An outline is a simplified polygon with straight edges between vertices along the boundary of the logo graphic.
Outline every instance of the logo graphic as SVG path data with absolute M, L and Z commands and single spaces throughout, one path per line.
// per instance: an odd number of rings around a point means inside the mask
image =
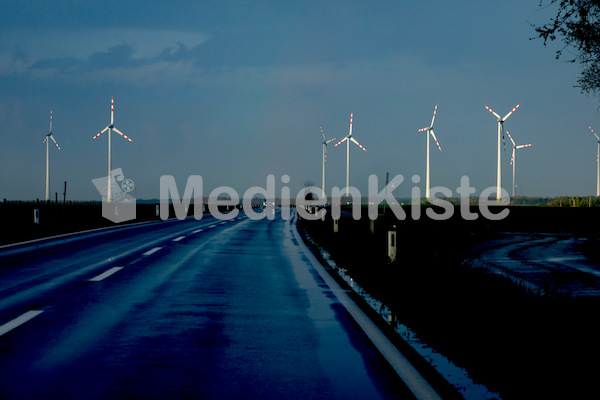
M 134 190 L 135 185 L 132 179 L 126 179 L 121 168 L 111 170 L 110 177 L 110 181 L 108 176 L 93 179 L 92 182 L 102 197 L 102 216 L 107 219 L 115 223 L 118 223 L 134 219 L 136 218 L 136 199 L 130 193 Z M 110 184 L 110 198 L 108 197 L 109 189 Z

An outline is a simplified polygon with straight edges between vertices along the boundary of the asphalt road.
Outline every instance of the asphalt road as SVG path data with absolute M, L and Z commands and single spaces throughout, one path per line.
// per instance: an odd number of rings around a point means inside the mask
M 206 215 L 200 222 L 195 220 L 155 222 L 88 233 L 15 247 L 0 249 L 0 399 L 213 398 L 344 399 L 411 398 L 409 391 L 309 263 L 294 237 L 292 223 L 281 219 L 253 221 L 240 214 L 239 218 L 224 223 Z
M 600 295 L 600 266 L 589 259 L 582 253 L 582 245 L 588 238 L 567 234 L 506 234 L 500 238 L 486 242 L 475 249 L 476 263 L 482 263 L 503 272 L 512 277 L 531 284 L 532 288 L 539 288 L 543 290 L 575 297 Z

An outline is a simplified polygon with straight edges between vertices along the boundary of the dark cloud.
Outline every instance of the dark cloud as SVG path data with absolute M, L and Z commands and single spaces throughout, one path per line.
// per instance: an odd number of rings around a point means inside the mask
M 131 44 L 123 43 L 109 48 L 105 51 L 95 52 L 85 59 L 78 59 L 74 57 L 63 57 L 39 59 L 33 63 L 32 68 L 39 69 L 79 70 L 84 71 L 108 69 L 117 67 L 122 68 L 136 68 L 141 66 L 150 65 L 160 62 L 181 63 L 191 63 L 198 67 L 199 61 L 202 57 L 201 45 L 195 46 L 190 48 L 182 43 L 177 43 L 174 47 L 169 46 L 160 51 L 158 55 L 154 57 L 144 57 L 140 58 L 134 57 L 135 49 Z M 13 59 L 27 61 L 28 57 L 21 49 L 13 51 Z
M 81 64 L 81 61 L 73 57 L 59 57 L 61 58 L 44 59 L 36 61 L 32 66 L 32 68 L 37 69 L 71 69 L 75 68 Z
M 140 59 L 135 59 L 132 57 L 134 53 L 134 48 L 129 44 L 124 43 L 109 48 L 106 52 L 94 52 L 89 58 L 86 63 L 90 69 L 101 69 L 119 67 L 135 67 L 148 63 Z

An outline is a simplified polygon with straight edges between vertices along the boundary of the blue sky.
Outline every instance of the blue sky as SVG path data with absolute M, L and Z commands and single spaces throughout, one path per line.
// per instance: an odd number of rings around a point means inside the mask
M 586 126 L 599 128 L 598 99 L 585 96 L 575 87 L 578 65 L 555 60 L 556 45 L 542 46 L 529 23 L 545 23 L 554 9 L 539 10 L 538 1 L 466 1 L 303 2 L 247 1 L 217 2 L 137 2 L 5 1 L 0 4 L 0 199 L 43 199 L 45 188 L 45 145 L 41 144 L 48 129 L 50 109 L 54 114 L 54 135 L 62 149 L 50 148 L 51 192 L 62 192 L 63 182 L 67 180 L 69 200 L 101 200 L 91 180 L 107 174 L 107 138 L 90 139 L 109 123 L 111 95 L 115 100 L 115 126 L 134 140 L 133 144 L 114 134 L 112 140 L 113 168 L 119 168 L 136 183 L 135 198 L 158 198 L 160 175 L 174 175 L 181 192 L 189 175 L 203 176 L 205 196 L 216 186 L 231 186 L 241 194 L 250 186 L 265 186 L 267 174 L 289 175 L 293 195 L 308 181 L 321 185 L 321 126 L 329 137 L 343 138 L 347 134 L 350 112 L 354 112 L 354 136 L 368 151 L 351 147 L 351 185 L 366 193 L 368 175 L 403 174 L 407 180 L 396 191 L 397 196 L 410 196 L 412 174 L 425 175 L 425 134 L 416 132 L 430 123 L 434 105 L 439 103 L 435 131 L 444 152 L 431 147 L 431 185 L 457 189 L 462 175 L 467 175 L 478 192 L 496 183 L 497 123 L 484 104 L 503 115 L 520 102 L 521 106 L 504 125 L 519 144 L 533 143 L 533 147 L 517 151 L 518 193 L 530 196 L 594 195 L 596 178 L 596 141 Z M 345 186 L 346 145 L 328 149 L 327 186 Z M 510 193 L 512 182 L 509 145 L 503 156 L 503 185 Z

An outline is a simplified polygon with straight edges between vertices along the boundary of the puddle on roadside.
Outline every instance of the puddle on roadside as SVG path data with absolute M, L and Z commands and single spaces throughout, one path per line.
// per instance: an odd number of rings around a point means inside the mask
M 366 301 L 368 305 L 380 315 L 387 323 L 391 325 L 400 336 L 404 340 L 435 368 L 447 381 L 457 389 L 464 398 L 468 400 L 490 399 L 502 399 L 499 394 L 491 391 L 484 385 L 474 382 L 470 376 L 468 371 L 453 364 L 450 360 L 422 341 L 417 334 L 405 325 L 399 322 L 397 316 L 384 304 L 369 294 L 348 275 L 345 269 L 337 266 L 331 258 L 329 253 L 325 251 L 308 236 L 307 238 L 319 251 L 324 260 L 348 283 L 350 287 Z

